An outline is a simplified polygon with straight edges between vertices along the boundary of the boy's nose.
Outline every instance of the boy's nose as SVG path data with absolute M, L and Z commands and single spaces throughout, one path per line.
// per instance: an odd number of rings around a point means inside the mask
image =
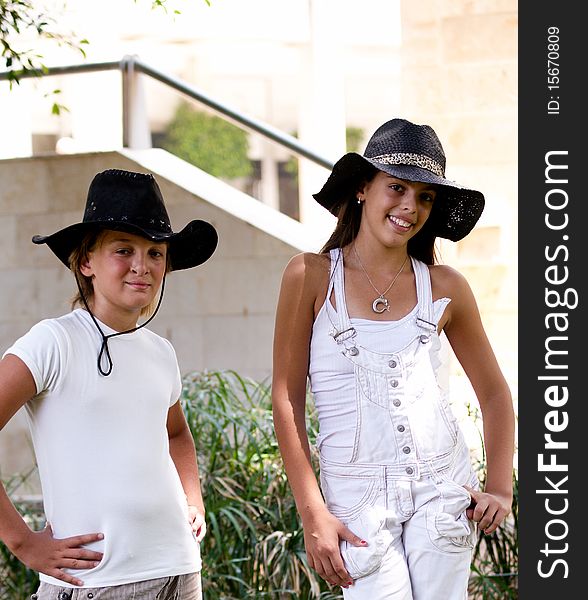
M 148 271 L 147 262 L 145 259 L 145 257 L 137 253 L 134 257 L 131 267 L 132 271 L 139 275 L 146 274 Z

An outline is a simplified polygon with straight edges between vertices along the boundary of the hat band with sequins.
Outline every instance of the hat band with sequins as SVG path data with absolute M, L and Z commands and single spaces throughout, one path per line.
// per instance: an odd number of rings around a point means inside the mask
M 426 169 L 435 174 L 441 177 L 444 177 L 444 170 L 440 163 L 427 156 L 413 153 L 393 153 L 370 157 L 370 160 L 381 164 L 400 165 L 407 165 L 420 167 Z

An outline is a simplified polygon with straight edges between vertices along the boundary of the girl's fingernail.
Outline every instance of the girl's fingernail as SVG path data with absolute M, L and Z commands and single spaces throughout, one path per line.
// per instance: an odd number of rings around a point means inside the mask
M 363 540 L 360 541 L 361 545 L 367 545 L 367 541 Z

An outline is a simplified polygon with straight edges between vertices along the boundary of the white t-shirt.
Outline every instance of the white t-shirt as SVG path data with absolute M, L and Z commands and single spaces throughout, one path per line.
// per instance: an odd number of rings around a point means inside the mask
M 189 524 L 187 501 L 175 466 L 170 456 L 166 424 L 168 409 L 180 398 L 181 380 L 175 352 L 168 341 L 145 328 L 110 339 L 108 343 L 113 363 L 112 373 L 106 377 L 99 373 L 96 362 L 102 339 L 86 310 L 78 309 L 60 318 L 42 320 L 5 352 L 18 356 L 27 365 L 35 381 L 38 394 L 25 404 L 41 480 L 45 513 L 57 539 L 80 534 L 102 532 L 105 539 L 87 546 L 105 554 L 95 569 L 68 571 L 84 581 L 84 587 L 102 587 L 194 572 L 201 570 L 200 551 Z M 63 582 L 42 574 L 41 581 L 64 586 Z M 106 335 L 115 332 L 99 322 Z

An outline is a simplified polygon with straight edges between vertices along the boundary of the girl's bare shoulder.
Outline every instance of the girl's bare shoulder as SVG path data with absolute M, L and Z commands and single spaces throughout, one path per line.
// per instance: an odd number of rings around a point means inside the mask
M 298 254 L 291 258 L 284 271 L 282 282 L 282 296 L 295 303 L 299 301 L 301 305 L 306 306 L 316 315 L 327 292 L 329 283 L 330 259 L 328 254 L 307 253 Z
M 454 298 L 458 295 L 470 290 L 469 285 L 464 275 L 454 268 L 447 265 L 429 265 L 429 269 L 433 291 L 433 297 L 438 298 L 443 297 Z
M 284 279 L 299 284 L 311 285 L 309 286 L 320 285 L 328 281 L 330 266 L 330 259 L 328 254 L 324 254 L 306 252 L 297 254 L 290 259 L 284 271 Z

